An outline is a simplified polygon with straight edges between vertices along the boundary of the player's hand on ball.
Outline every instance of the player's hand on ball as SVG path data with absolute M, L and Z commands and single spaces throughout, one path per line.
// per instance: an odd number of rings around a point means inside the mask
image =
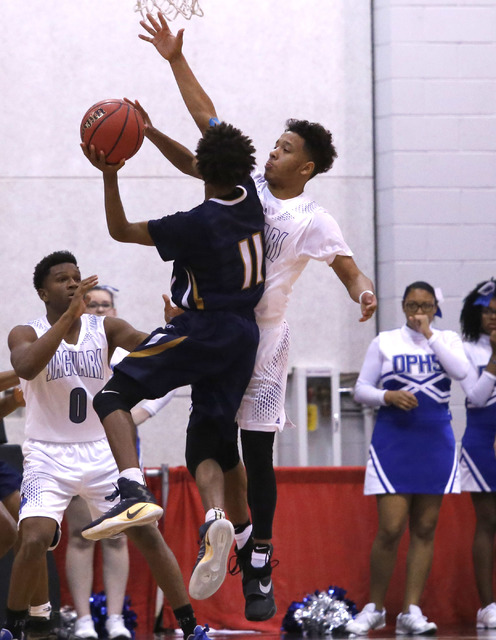
M 81 143 L 80 145 L 84 155 L 85 155 L 92 165 L 104 173 L 110 174 L 112 173 L 116 173 L 125 165 L 125 161 L 123 158 L 118 164 L 107 164 L 105 155 L 103 151 L 97 152 L 94 145 L 87 146 L 85 143 Z
M 125 102 L 129 104 L 135 108 L 140 114 L 143 120 L 145 132 L 145 136 L 148 128 L 153 128 L 153 125 L 149 116 L 138 100 L 132 101 L 127 98 L 124 98 Z

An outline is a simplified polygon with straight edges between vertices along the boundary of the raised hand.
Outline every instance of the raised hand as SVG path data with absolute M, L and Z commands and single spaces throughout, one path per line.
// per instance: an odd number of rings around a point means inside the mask
M 88 292 L 98 284 L 98 276 L 94 275 L 84 279 L 80 282 L 75 290 L 66 313 L 75 318 L 78 318 L 86 312 L 86 303 L 85 299 Z
M 182 55 L 182 50 L 184 29 L 180 29 L 175 36 L 171 31 L 164 15 L 159 11 L 158 16 L 158 22 L 151 13 L 147 13 L 147 18 L 148 22 L 144 20 L 140 21 L 141 26 L 148 32 L 149 36 L 143 34 L 139 34 L 139 38 L 153 44 L 162 57 L 171 62 Z

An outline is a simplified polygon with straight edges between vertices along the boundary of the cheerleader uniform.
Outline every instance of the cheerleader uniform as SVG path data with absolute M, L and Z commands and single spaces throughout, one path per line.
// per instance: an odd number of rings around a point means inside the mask
M 466 428 L 462 441 L 460 461 L 461 486 L 462 491 L 479 492 L 496 492 L 496 459 L 493 446 L 496 435 L 496 376 L 484 370 L 492 354 L 492 350 L 488 335 L 482 334 L 477 342 L 464 342 L 464 348 L 470 363 L 470 369 L 468 375 L 461 383 L 466 396 L 466 413 L 467 421 Z
M 380 333 L 369 346 L 355 389 L 355 400 L 369 406 L 379 408 L 367 462 L 364 491 L 365 495 L 391 493 L 443 494 L 460 491 L 455 439 L 451 424 L 449 405 L 451 379 L 463 379 L 470 367 L 460 338 L 454 331 L 442 331 L 431 328 L 433 334 L 428 341 L 422 334 L 405 325 L 401 328 Z M 384 397 L 387 390 L 406 390 L 416 395 L 419 407 L 406 411 L 385 403 Z

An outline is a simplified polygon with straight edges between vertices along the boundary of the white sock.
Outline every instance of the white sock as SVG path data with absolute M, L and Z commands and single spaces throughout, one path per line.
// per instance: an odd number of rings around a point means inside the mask
M 252 532 L 253 528 L 252 524 L 250 524 L 240 533 L 235 533 L 235 537 L 236 545 L 239 550 L 243 548 L 250 537 Z
M 124 469 L 121 473 L 120 471 L 119 477 L 125 478 L 129 480 L 138 482 L 139 484 L 146 485 L 146 483 L 142 472 L 140 468 L 136 467 L 137 468 L 130 468 Z
M 51 604 L 52 603 L 48 602 L 42 605 L 32 606 L 29 607 L 29 615 L 33 617 L 38 617 L 48 619 L 50 618 L 51 611 L 52 609 Z
M 208 510 L 205 515 L 205 522 L 218 519 L 225 519 L 225 514 L 224 510 L 220 508 L 215 507 Z
M 265 552 L 260 553 L 255 551 L 253 551 L 251 557 L 251 565 L 256 568 L 264 567 L 267 563 L 267 553 Z

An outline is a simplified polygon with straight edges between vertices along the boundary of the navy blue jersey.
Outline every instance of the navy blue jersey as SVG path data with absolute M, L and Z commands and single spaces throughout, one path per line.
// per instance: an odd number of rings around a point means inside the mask
M 148 229 L 161 257 L 165 261 L 174 260 L 171 286 L 172 300 L 178 306 L 184 309 L 207 310 L 230 310 L 245 314 L 251 313 L 263 294 L 265 269 L 264 264 L 264 215 L 253 181 L 251 178 L 240 190 L 240 196 L 233 200 L 209 199 L 188 212 L 181 212 L 148 222 Z

